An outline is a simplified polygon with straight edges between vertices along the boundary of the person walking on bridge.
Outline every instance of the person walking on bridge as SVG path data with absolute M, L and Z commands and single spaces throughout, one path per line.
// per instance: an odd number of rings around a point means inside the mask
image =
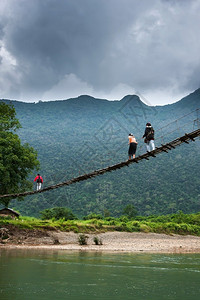
M 144 141 L 146 144 L 147 152 L 149 152 L 153 150 L 155 150 L 154 135 L 154 130 L 152 126 L 151 127 L 151 123 L 147 122 L 149 123 L 146 123 L 146 126 L 145 131 L 143 137 L 144 139 L 145 137 Z
M 43 183 L 43 179 L 41 175 L 39 174 L 38 173 L 34 180 L 35 183 L 36 181 L 37 185 L 37 191 L 41 189 Z
M 129 161 L 133 156 L 133 160 L 135 157 L 136 150 L 137 148 L 137 144 L 138 144 L 133 134 L 129 133 L 128 140 L 129 138 L 129 151 L 128 149 Z

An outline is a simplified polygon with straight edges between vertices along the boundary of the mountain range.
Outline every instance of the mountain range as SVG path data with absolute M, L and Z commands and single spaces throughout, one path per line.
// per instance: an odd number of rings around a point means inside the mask
M 5 99 L 0 100 L 14 105 L 17 116 L 22 126 L 18 133 L 23 143 L 27 142 L 37 150 L 40 163 L 40 173 L 44 179 L 44 186 L 62 182 L 82 174 L 114 164 L 128 159 L 128 134 L 133 132 L 138 143 L 137 155 L 144 153 L 146 149 L 142 138 L 146 123 L 150 121 L 155 131 L 155 142 L 157 146 L 197 128 L 200 124 L 200 94 L 200 88 L 188 96 L 173 104 L 162 106 L 151 106 L 146 104 L 136 95 L 128 95 L 119 101 L 109 101 L 105 99 L 98 99 L 85 95 L 68 100 L 30 103 Z M 119 216 L 126 205 L 133 204 L 140 215 L 165 214 L 176 212 L 180 210 L 186 213 L 190 213 L 200 211 L 200 190 L 199 186 L 200 174 L 199 170 L 200 162 L 200 141 L 198 140 L 187 145 L 183 145 L 179 148 L 151 159 L 84 182 L 52 191 L 27 197 L 21 202 L 13 200 L 10 206 L 18 210 L 23 214 L 27 215 L 38 216 L 41 210 L 57 206 L 63 206 L 71 208 L 74 213 L 81 217 L 91 213 L 99 213 L 103 215 Z M 29 180 L 34 180 L 35 174 L 31 174 Z

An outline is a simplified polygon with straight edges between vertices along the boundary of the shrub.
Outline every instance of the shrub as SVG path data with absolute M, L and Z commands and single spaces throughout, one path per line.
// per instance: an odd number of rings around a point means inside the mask
M 87 242 L 88 236 L 87 236 L 84 234 L 80 234 L 78 240 L 79 244 L 82 245 L 87 245 Z
M 83 216 L 83 220 L 98 219 L 103 219 L 103 216 L 99 214 L 92 213 L 88 215 L 84 217 Z
M 127 223 L 129 220 L 129 218 L 127 216 L 123 215 L 119 218 L 119 221 Z
M 77 219 L 76 217 L 69 208 L 63 207 L 53 207 L 55 208 L 47 209 L 46 209 L 40 212 L 42 220 L 48 220 L 50 219 L 59 220 L 63 219 L 64 221 Z
M 97 237 L 94 237 L 93 242 L 94 240 L 95 245 L 102 245 L 103 244 L 101 239 Z
M 141 224 L 140 227 L 140 231 L 146 233 L 151 232 L 151 228 L 147 225 L 145 224 Z
M 104 220 L 107 221 L 116 221 L 116 218 L 114 217 L 105 217 Z
M 104 221 L 105 224 L 108 225 L 117 225 L 118 221 L 118 220 L 112 217 L 108 217 L 110 218 L 105 218 Z

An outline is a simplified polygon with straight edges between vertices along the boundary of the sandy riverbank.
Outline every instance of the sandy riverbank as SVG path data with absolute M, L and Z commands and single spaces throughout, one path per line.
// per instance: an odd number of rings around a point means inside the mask
M 71 232 L 51 231 L 32 231 L 22 230 L 10 234 L 8 239 L 3 240 L 3 243 L 0 244 L 0 248 L 17 248 L 52 249 L 58 249 L 76 251 L 98 251 L 121 252 L 140 252 L 163 253 L 200 253 L 200 237 L 188 235 L 189 236 L 171 235 L 148 233 L 135 233 L 121 232 L 112 232 L 89 234 L 85 234 L 88 236 L 87 245 L 81 246 L 78 242 L 79 234 Z M 95 245 L 93 240 L 95 236 L 102 240 L 102 245 Z

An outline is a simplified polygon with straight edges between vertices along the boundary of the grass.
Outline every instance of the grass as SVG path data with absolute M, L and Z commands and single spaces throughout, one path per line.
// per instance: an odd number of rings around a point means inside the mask
M 13 219 L 10 217 L 0 217 L 0 228 L 9 224 L 18 227 L 22 229 L 42 229 L 68 231 L 66 232 L 72 231 L 76 233 L 92 233 L 111 231 L 138 232 L 143 232 L 148 233 L 148 232 L 169 234 L 194 235 L 200 236 L 200 213 L 194 214 L 183 214 L 181 211 L 177 214 L 170 215 L 164 216 L 152 216 L 144 217 L 138 216 L 133 219 L 129 219 L 126 217 L 116 218 L 112 218 L 81 220 L 69 220 L 65 221 L 64 219 L 55 220 L 54 218 L 49 220 L 43 220 L 32 217 L 21 216 L 17 219 Z

